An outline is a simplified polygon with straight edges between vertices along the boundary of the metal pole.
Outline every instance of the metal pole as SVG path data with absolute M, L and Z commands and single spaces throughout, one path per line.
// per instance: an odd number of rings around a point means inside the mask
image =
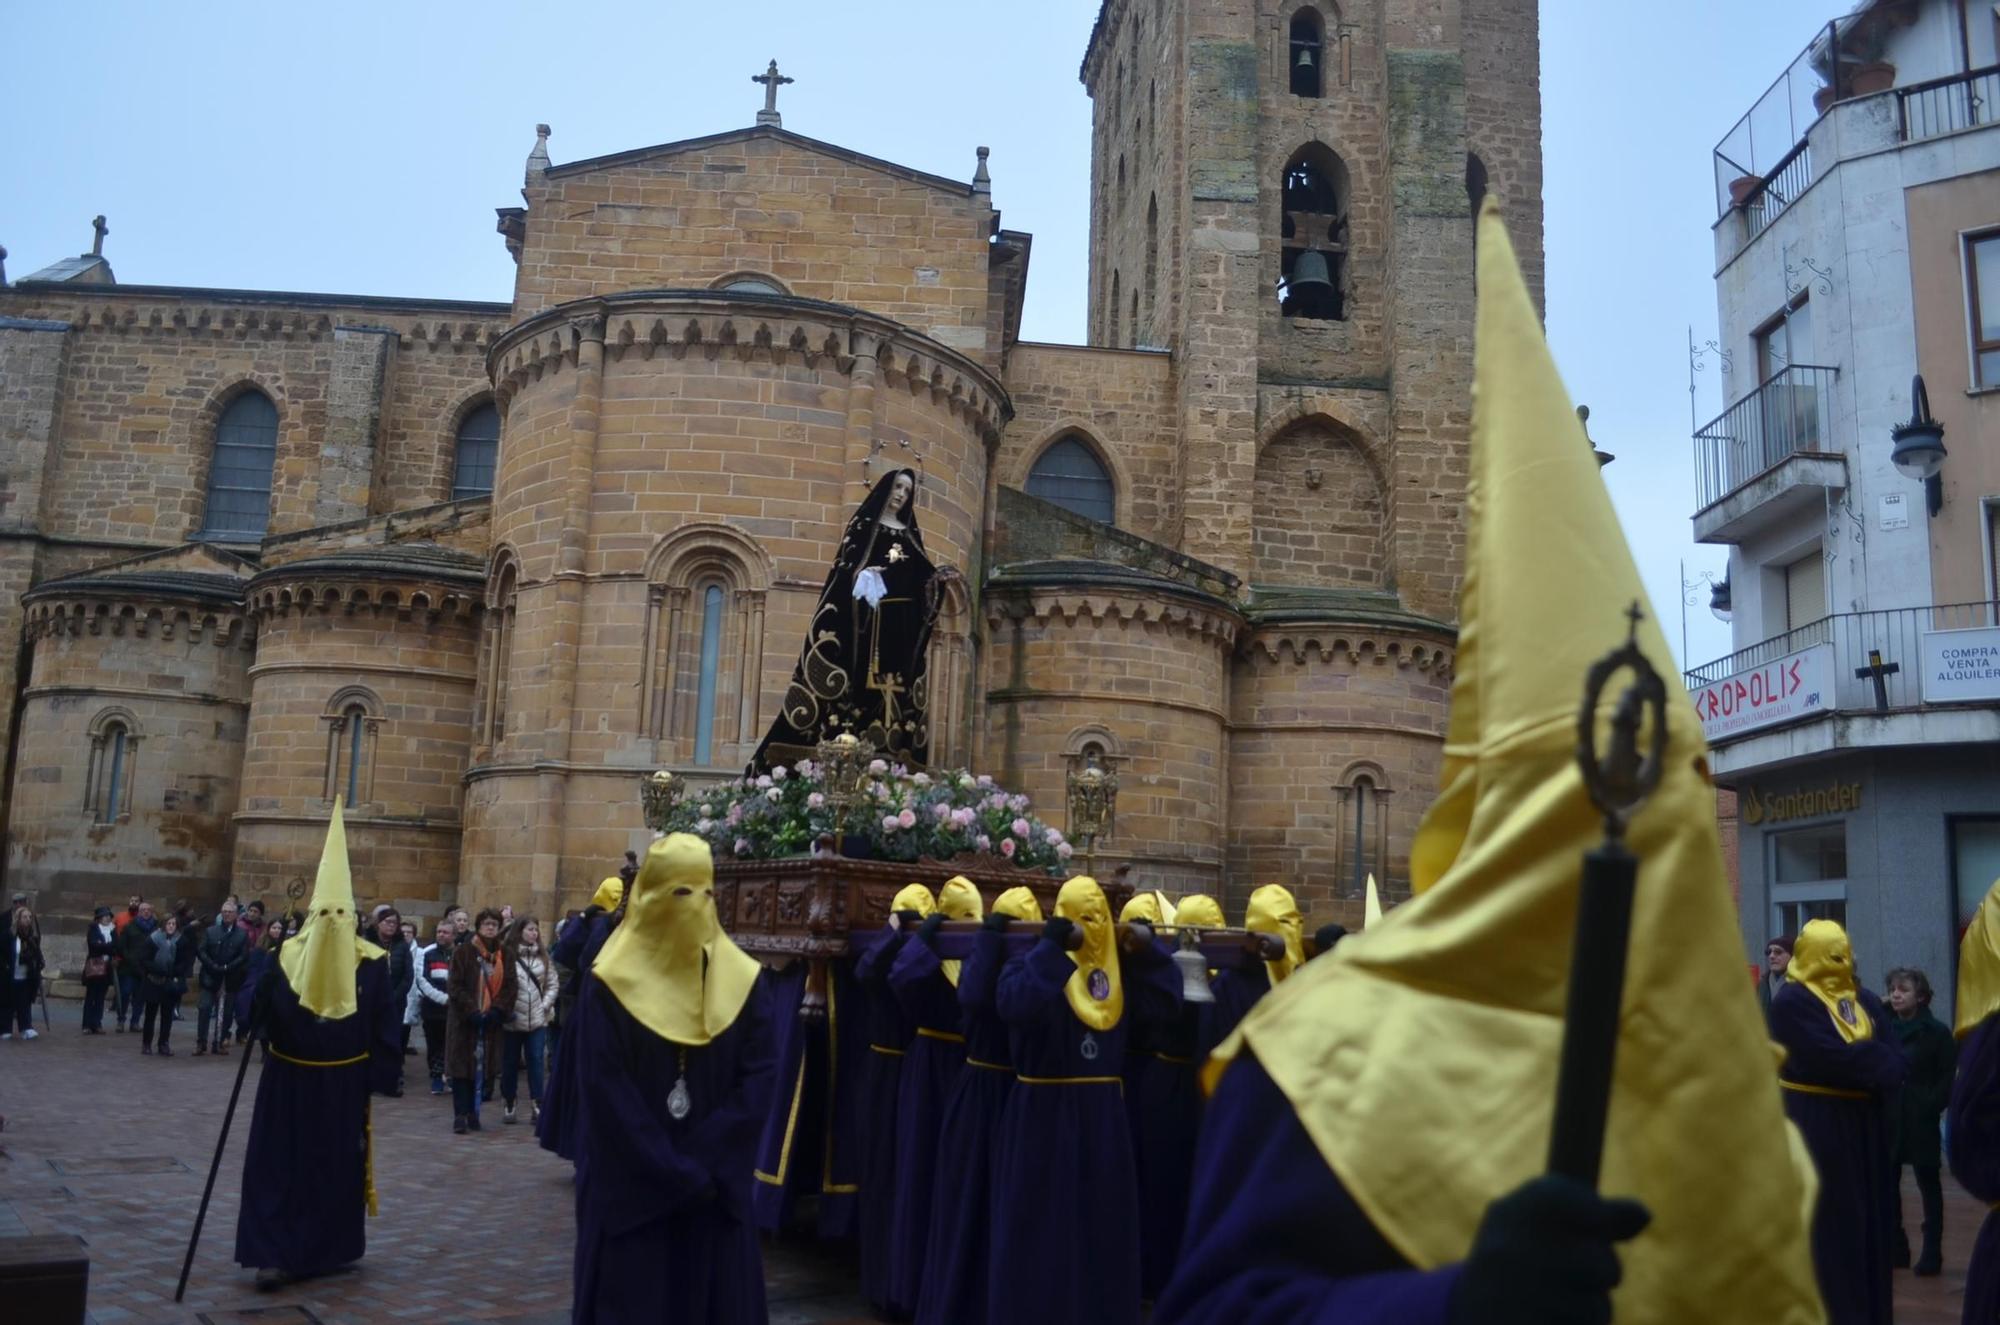
M 257 1032 L 253 1006 L 252 1022 L 245 1029 L 240 1042 L 241 1054 L 238 1071 L 228 1103 L 174 1296 L 176 1304 L 182 1301 L 232 1123 L 246 1075 Z M 270 971 L 262 978 L 278 978 L 278 972 Z

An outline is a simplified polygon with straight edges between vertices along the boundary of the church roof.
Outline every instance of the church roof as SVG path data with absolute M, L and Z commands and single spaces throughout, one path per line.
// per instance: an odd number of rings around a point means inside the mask
M 485 564 L 479 557 L 430 542 L 409 542 L 382 546 L 341 549 L 297 559 L 265 570 L 256 577 L 257 585 L 284 579 L 330 576 L 358 576 L 368 578 L 414 578 L 482 585 L 485 579 Z
M 44 582 L 23 595 L 23 601 L 74 594 L 108 594 L 118 596 L 169 597 L 221 603 L 241 603 L 246 581 L 233 575 L 165 569 L 159 570 L 140 569 L 129 571 L 89 571 Z
M 772 126 L 758 125 L 705 136 L 665 143 L 548 167 L 544 173 L 546 179 L 593 172 L 640 161 L 730 144 L 769 139 L 827 156 L 959 196 L 972 197 L 973 184 L 925 172 Z
M 22 281 L 41 281 L 55 283 L 112 283 L 114 279 L 108 262 L 99 254 L 84 254 L 79 256 L 61 259 L 24 277 Z

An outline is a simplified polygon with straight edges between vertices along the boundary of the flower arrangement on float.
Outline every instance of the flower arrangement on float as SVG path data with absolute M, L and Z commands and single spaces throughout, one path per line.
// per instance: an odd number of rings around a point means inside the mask
M 997 787 L 990 777 L 961 770 L 922 772 L 876 759 L 868 765 L 868 779 L 845 824 L 849 837 L 867 836 L 872 859 L 901 862 L 989 855 L 1003 864 L 1058 875 L 1075 852 L 1062 833 L 1032 814 L 1029 797 Z M 805 855 L 817 839 L 836 833 L 836 813 L 815 760 L 802 758 L 794 766 L 776 765 L 767 773 L 686 790 L 667 815 L 663 831 L 695 833 L 709 843 L 717 860 L 759 860 Z

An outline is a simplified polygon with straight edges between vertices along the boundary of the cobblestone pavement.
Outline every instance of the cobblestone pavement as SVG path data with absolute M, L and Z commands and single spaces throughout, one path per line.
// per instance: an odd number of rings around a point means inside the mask
M 414 1094 L 376 1101 L 374 1116 L 381 1215 L 368 1223 L 369 1254 L 356 1270 L 264 1295 L 231 1259 L 244 1137 L 258 1067 L 253 1062 L 183 1306 L 171 1298 L 238 1058 L 193 1058 L 192 1020 L 177 1027 L 175 1058 L 143 1058 L 136 1034 L 82 1037 L 78 1004 L 51 1002 L 54 1030 L 33 1042 L 0 1042 L 0 1145 L 0 1234 L 75 1233 L 91 1253 L 89 1313 L 96 1325 L 261 1325 L 489 1321 L 552 1325 L 567 1321 L 574 1226 L 568 1166 L 535 1146 L 528 1126 L 501 1126 L 496 1100 L 482 1135 L 452 1136 L 448 1100 L 431 1097 L 419 1075 Z M 766 1245 L 766 1268 L 774 1325 L 844 1325 L 868 1320 L 846 1260 L 805 1241 Z M 1898 1325 L 1957 1325 L 1967 1258 L 1983 1209 L 1947 1178 L 1946 1270 L 1938 1279 L 1896 1276 Z M 1914 1185 L 1905 1182 L 1906 1224 L 1914 1234 L 1920 1222 Z
M 452 1136 L 449 1099 L 429 1096 L 420 1056 L 408 1060 L 414 1092 L 373 1105 L 380 1216 L 368 1222 L 368 1254 L 356 1270 L 265 1294 L 232 1258 L 243 1150 L 259 1066 L 251 1065 L 183 1306 L 171 1299 L 239 1058 L 194 1057 L 193 1012 L 176 1029 L 174 1058 L 143 1057 L 137 1034 L 81 1035 L 79 1004 L 51 1001 L 54 1029 L 32 1042 L 0 1041 L 0 1145 L 0 1236 L 71 1232 L 84 1238 L 90 1254 L 90 1318 L 99 1325 L 292 1325 L 298 1323 L 507 1321 L 522 1325 L 568 1322 L 574 1226 L 569 1166 L 536 1146 L 530 1126 L 501 1126 L 498 1099 L 483 1113 L 484 1133 Z M 767 1246 L 766 1265 L 773 1325 L 827 1325 L 868 1319 L 847 1263 L 808 1243 Z

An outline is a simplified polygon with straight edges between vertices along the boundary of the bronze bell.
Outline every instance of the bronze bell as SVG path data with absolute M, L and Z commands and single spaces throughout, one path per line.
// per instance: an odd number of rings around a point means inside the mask
M 1295 262 L 1288 285 L 1288 294 L 1295 297 L 1315 288 L 1331 293 L 1333 288 L 1325 255 L 1317 250 L 1307 250 L 1300 254 Z
M 1182 978 L 1183 1002 L 1191 1004 L 1211 1004 L 1215 1001 L 1208 979 L 1207 959 L 1199 947 L 1199 931 L 1189 928 L 1180 930 L 1178 949 L 1172 954 L 1172 959 Z
M 1308 46 L 1301 46 L 1295 61 L 1295 69 L 1314 69 L 1315 63 L 1312 48 Z

